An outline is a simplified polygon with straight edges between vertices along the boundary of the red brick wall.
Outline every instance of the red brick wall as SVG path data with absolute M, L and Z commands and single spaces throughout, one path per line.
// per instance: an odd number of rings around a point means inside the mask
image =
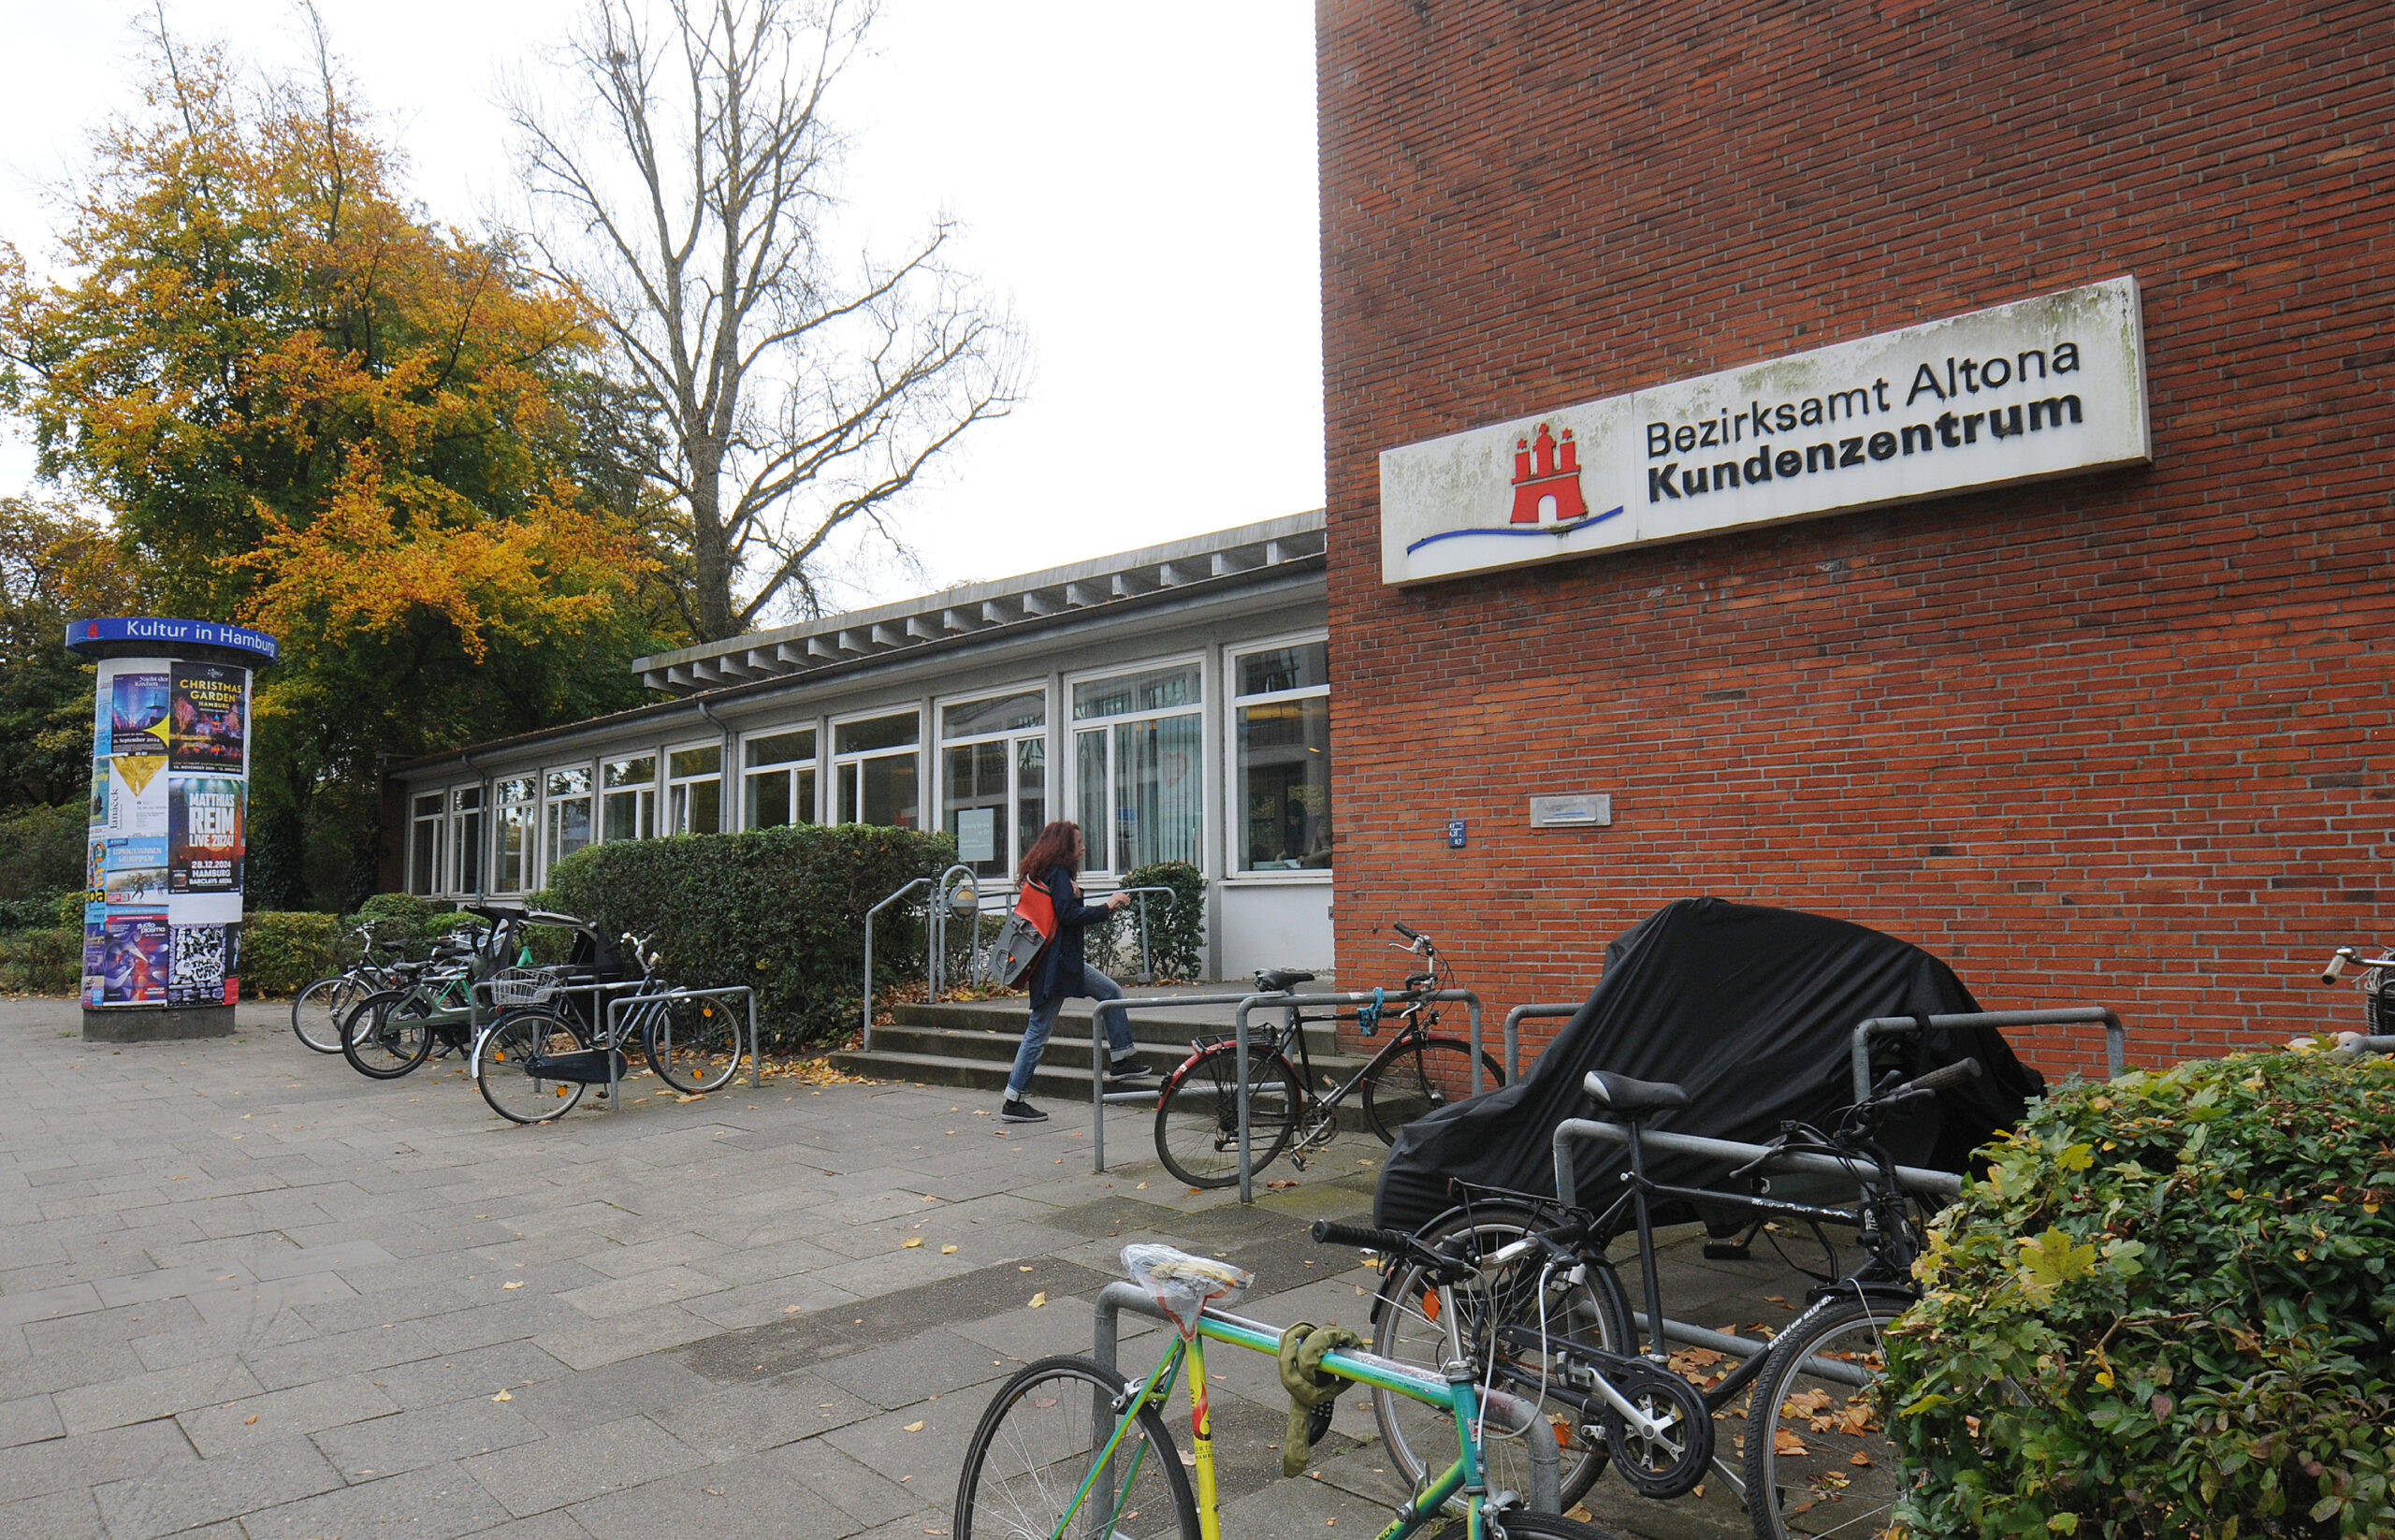
M 1606 940 L 1669 898 L 1707 893 L 1843 915 L 1945 956 L 1990 1008 L 2109 1002 L 2127 1020 L 2133 1055 L 2167 1061 L 2356 1022 L 2357 999 L 2310 981 L 2332 944 L 2389 933 L 2390 791 L 2389 379 L 2395 376 L 2395 12 L 2380 0 L 2324 5 L 1533 4 L 1473 0 L 1323 0 L 1319 36 L 1339 949 L 1343 982 L 1376 983 L 1400 962 L 1370 927 L 1396 917 L 1433 929 L 1493 1007 L 1586 993 Z M 2126 273 L 2142 284 L 2156 456 L 2153 467 L 1398 590 L 1380 582 L 1375 456 L 1383 448 Z M 1618 822 L 1607 831 L 1532 834 L 1526 798 L 1543 791 L 1610 791 Z M 2096 1039 L 2016 1032 L 2022 1051 L 2049 1073 L 2101 1064 Z M 1445 849 L 1450 817 L 1470 820 L 1470 849 Z

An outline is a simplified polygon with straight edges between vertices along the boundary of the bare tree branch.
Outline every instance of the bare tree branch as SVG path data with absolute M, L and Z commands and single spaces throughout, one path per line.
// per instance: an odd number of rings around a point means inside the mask
M 642 0 L 593 0 L 562 55 L 582 92 L 559 108 L 520 84 L 508 96 L 527 186 L 546 216 L 534 237 L 543 260 L 599 299 L 634 398 L 656 424 L 655 451 L 628 452 L 625 465 L 674 501 L 687 549 L 688 593 L 680 597 L 695 634 L 713 641 L 737 633 L 777 607 L 815 614 L 843 530 L 866 531 L 907 555 L 894 515 L 926 472 L 973 425 L 1007 414 L 1021 394 L 1020 344 L 1009 322 L 980 302 L 944 259 L 952 231 L 940 224 L 897 265 L 840 271 L 820 240 L 838 146 L 822 108 L 874 21 L 871 0 L 660 0 L 655 27 Z

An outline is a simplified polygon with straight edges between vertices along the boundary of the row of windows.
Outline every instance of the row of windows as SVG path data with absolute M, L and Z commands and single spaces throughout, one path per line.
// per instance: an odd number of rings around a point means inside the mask
M 832 724 L 824 746 L 814 727 L 773 729 L 745 737 L 734 767 L 736 804 L 727 805 L 722 748 L 716 744 L 638 752 L 498 779 L 486 806 L 482 784 L 414 795 L 407 880 L 414 893 L 519 893 L 536 887 L 556 862 L 592 842 L 819 821 L 918 827 L 922 815 L 922 714 L 909 710 Z M 1199 663 L 1175 661 L 1068 685 L 1069 792 L 1051 773 L 1048 691 L 1035 687 L 936 706 L 933 760 L 942 823 L 958 842 L 960 859 L 984 877 L 1003 879 L 1066 796 L 1087 838 L 1091 870 L 1118 873 L 1165 859 L 1204 864 L 1204 675 Z M 1327 643 L 1312 640 L 1229 655 L 1232 866 L 1241 873 L 1329 868 L 1331 855 Z

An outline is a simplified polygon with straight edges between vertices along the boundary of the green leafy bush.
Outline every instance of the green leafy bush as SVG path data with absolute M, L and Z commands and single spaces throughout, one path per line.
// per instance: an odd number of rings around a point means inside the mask
M 80 925 L 71 930 L 56 928 L 21 929 L 0 935 L 0 993 L 71 996 L 78 995 L 81 984 L 84 937 Z
M 914 878 L 934 876 L 954 860 L 953 839 L 943 834 L 861 825 L 801 826 L 593 845 L 558 864 L 535 906 L 594 920 L 610 935 L 629 930 L 652 936 L 663 953 L 663 971 L 673 982 L 695 988 L 746 984 L 758 988 L 761 1031 L 768 1051 L 786 1052 L 836 1037 L 859 1020 L 864 912 Z M 919 898 L 883 911 L 875 925 L 877 986 L 922 972 L 922 908 Z
M 1205 977 L 1205 881 L 1198 867 L 1185 862 L 1163 862 L 1137 867 L 1124 876 L 1123 888 L 1165 887 L 1175 894 L 1169 903 L 1154 893 L 1146 898 L 1150 962 L 1157 981 L 1188 981 Z M 1139 908 L 1135 902 L 1090 931 L 1084 945 L 1090 957 L 1121 981 L 1135 977 L 1139 964 Z
M 2035 1107 L 2019 1130 L 1992 1148 L 1992 1167 L 1938 1222 L 1918 1271 L 1927 1297 L 1890 1332 L 1891 1435 L 1917 1482 L 1898 1516 L 1919 1537 L 2092 1536 L 2388 1535 L 2395 1527 L 2395 1060 L 2283 1053 L 2238 1055 L 2066 1091 Z
M 292 995 L 313 980 L 339 970 L 353 960 L 352 950 L 345 945 L 342 921 L 335 915 L 308 911 L 254 911 L 244 915 L 240 952 L 240 972 L 244 998 Z
M 52 806 L 33 804 L 0 816 L 0 900 L 53 901 L 60 893 L 81 890 L 85 882 L 90 811 L 86 800 L 80 799 Z

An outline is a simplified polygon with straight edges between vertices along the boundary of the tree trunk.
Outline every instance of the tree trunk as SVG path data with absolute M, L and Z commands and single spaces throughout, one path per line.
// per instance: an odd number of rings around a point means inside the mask
M 711 443 L 693 443 L 691 447 L 691 531 L 694 588 L 694 629 L 701 642 L 726 640 L 739 632 L 732 595 L 733 565 L 720 509 L 721 450 Z

